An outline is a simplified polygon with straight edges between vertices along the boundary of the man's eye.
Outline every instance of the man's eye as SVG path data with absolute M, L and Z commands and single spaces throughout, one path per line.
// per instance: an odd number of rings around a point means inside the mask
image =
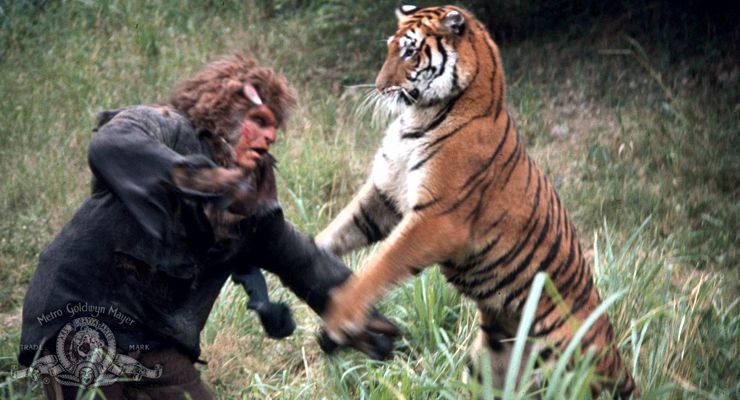
M 416 52 L 417 51 L 413 48 L 406 48 L 403 52 L 401 56 L 403 59 L 407 59 L 413 56 Z
M 260 117 L 253 117 L 252 120 L 255 123 L 259 126 L 261 127 L 265 127 L 266 125 L 266 121 L 264 118 Z

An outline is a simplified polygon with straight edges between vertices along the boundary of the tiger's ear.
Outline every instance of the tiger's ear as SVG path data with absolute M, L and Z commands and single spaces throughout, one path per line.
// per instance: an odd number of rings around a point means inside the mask
M 443 25 L 455 34 L 460 35 L 464 32 L 465 28 L 465 18 L 462 13 L 456 10 L 452 10 L 445 15 L 443 19 Z
M 396 16 L 399 21 L 402 21 L 407 17 L 415 13 L 419 8 L 419 7 L 412 5 L 400 5 L 396 10 Z

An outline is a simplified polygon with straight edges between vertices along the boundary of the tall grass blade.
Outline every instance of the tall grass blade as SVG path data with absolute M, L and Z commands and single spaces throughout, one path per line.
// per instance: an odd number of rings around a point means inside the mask
M 527 300 L 524 307 L 521 320 L 520 320 L 512 353 L 507 371 L 504 390 L 504 399 L 513 399 L 517 380 L 520 374 L 520 366 L 526 345 L 529 339 L 529 333 L 535 317 L 536 311 L 546 280 L 549 279 L 546 273 L 538 272 L 535 277 L 531 286 Z

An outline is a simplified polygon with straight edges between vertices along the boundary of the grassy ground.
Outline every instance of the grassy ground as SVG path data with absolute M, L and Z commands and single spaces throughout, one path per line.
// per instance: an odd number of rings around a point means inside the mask
M 740 307 L 738 303 L 738 230 L 740 167 L 740 87 L 736 36 L 698 36 L 690 26 L 657 26 L 640 33 L 622 15 L 587 20 L 552 35 L 538 32 L 499 42 L 508 78 L 508 102 L 533 157 L 557 185 L 591 255 L 601 296 L 615 303 L 607 309 L 644 398 L 740 398 Z M 382 61 L 384 38 L 394 30 L 393 2 L 339 1 L 310 6 L 300 1 L 151 2 L 110 0 L 103 2 L 0 2 L 0 190 L 0 381 L 0 396 L 17 399 L 38 397 L 38 387 L 7 379 L 18 345 L 20 304 L 41 249 L 66 222 L 89 190 L 86 152 L 95 111 L 157 100 L 165 96 L 172 84 L 217 56 L 243 50 L 287 74 L 300 93 L 300 107 L 277 148 L 281 197 L 290 218 L 307 233 L 317 233 L 348 200 L 364 178 L 382 131 L 358 110 L 362 90 L 351 85 L 371 83 Z M 290 301 L 300 325 L 295 335 L 281 342 L 264 338 L 254 313 L 244 312 L 245 294 L 230 284 L 225 287 L 203 334 L 204 376 L 224 398 L 457 398 L 472 392 L 490 396 L 490 387 L 466 387 L 460 383 L 466 351 L 476 328 L 473 307 L 447 286 L 435 268 L 386 296 L 380 307 L 404 329 L 398 352 L 391 361 L 377 364 L 351 352 L 328 359 L 320 353 L 313 337 L 319 320 L 273 280 L 273 297 Z M 544 398 L 577 397 L 591 376 L 586 362 L 561 375 L 553 370 Z M 372 249 L 345 258 L 351 267 L 359 266 Z M 506 396 L 525 397 L 512 391 Z

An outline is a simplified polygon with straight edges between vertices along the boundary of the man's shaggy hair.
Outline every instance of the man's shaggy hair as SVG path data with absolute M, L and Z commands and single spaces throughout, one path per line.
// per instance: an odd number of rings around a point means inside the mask
M 229 140 L 229 136 L 240 121 L 238 120 L 253 104 L 245 95 L 243 89 L 245 84 L 250 84 L 255 88 L 263 102 L 275 115 L 279 128 L 284 128 L 285 123 L 296 104 L 296 95 L 285 78 L 269 68 L 258 67 L 256 62 L 241 55 L 235 55 L 228 58 L 216 61 L 206 66 L 192 77 L 178 84 L 172 92 L 169 103 L 189 120 L 199 134 L 209 138 L 213 155 L 219 164 L 231 164 L 234 158 L 223 153 L 228 151 L 221 142 Z

